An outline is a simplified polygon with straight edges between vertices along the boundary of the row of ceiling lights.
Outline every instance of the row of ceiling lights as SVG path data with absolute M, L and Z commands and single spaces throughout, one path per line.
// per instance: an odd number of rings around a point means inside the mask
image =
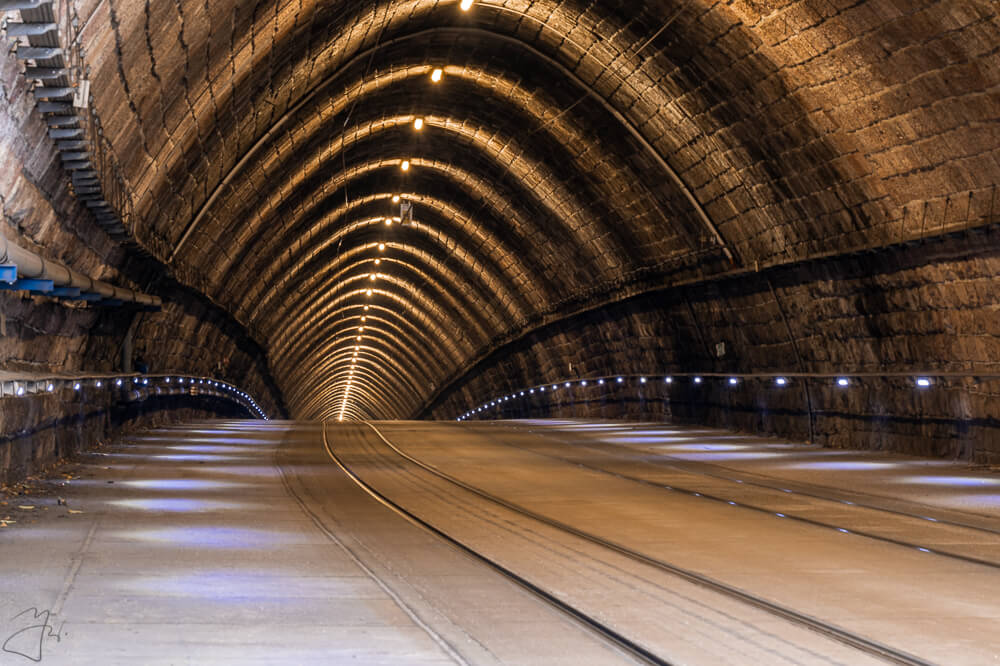
M 341 402 L 338 421 L 343 421 L 346 415 L 351 393 L 354 386 L 354 377 L 357 367 L 361 344 L 364 338 L 365 325 L 368 316 L 362 314 L 355 338 L 355 344 L 343 397 Z M 381 257 L 375 257 L 373 267 L 369 275 L 369 283 L 375 283 L 379 277 L 377 270 L 382 261 Z M 442 68 L 434 68 L 431 73 L 430 79 L 434 84 L 442 82 L 444 72 Z M 399 216 L 392 216 L 384 218 L 385 226 L 390 226 L 395 222 L 403 223 L 402 209 Z M 413 126 L 414 130 L 418 132 L 424 128 L 425 122 L 423 117 L 418 116 L 414 119 Z M 469 11 L 474 4 L 474 0 L 461 0 L 459 6 L 462 11 Z M 403 159 L 400 165 L 402 172 L 408 172 L 411 167 L 411 159 Z M 392 199 L 393 204 L 398 204 L 402 207 L 404 203 L 400 194 L 394 194 Z M 374 294 L 374 289 L 370 286 L 364 290 L 366 297 L 371 298 Z M 380 253 L 385 251 L 386 246 L 385 242 L 380 242 L 377 247 Z M 369 311 L 370 306 L 366 303 L 363 308 L 364 313 Z

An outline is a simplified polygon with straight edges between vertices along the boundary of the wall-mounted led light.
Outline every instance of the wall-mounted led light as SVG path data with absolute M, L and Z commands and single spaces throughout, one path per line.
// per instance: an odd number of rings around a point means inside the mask
M 79 382 L 75 382 L 73 386 L 73 388 L 76 392 L 77 391 L 81 390 L 81 385 Z
M 850 382 L 848 378 L 842 377 L 837 379 L 837 385 L 841 387 L 845 387 L 849 386 Z
M 115 383 L 115 385 L 119 387 L 122 386 L 122 381 L 121 379 L 117 379 Z
M 729 377 L 728 382 L 731 386 L 735 386 L 739 383 L 738 379 L 735 377 Z
M 779 386 L 783 386 L 787 385 L 787 379 L 783 377 L 779 377 L 775 379 L 775 384 Z
M 645 377 L 641 377 L 640 379 L 640 383 L 644 384 L 647 382 L 647 378 Z
M 54 384 L 50 383 L 48 383 L 46 387 L 46 391 L 51 393 L 52 392 L 54 391 Z
M 582 380 L 581 382 L 581 386 L 587 386 L 588 383 L 587 380 Z
M 624 378 L 622 377 L 618 377 L 616 381 L 618 382 L 616 383 L 622 383 L 624 382 Z
M 435 83 L 441 82 L 443 75 L 443 69 L 437 68 L 432 71 L 431 80 Z
M 363 332 L 365 327 L 361 326 L 358 328 L 359 332 Z
M 16 395 L 19 396 L 23 396 L 25 393 L 25 388 L 22 386 L 18 386 L 16 389 Z
M 700 377 L 695 377 L 692 381 L 696 384 L 701 384 L 702 382 L 702 378 Z
M 566 382 L 564 385 L 566 388 L 570 388 L 571 385 L 570 382 Z
M 543 386 L 539 388 L 540 393 L 545 391 L 545 387 Z
M 916 380 L 916 385 L 920 388 L 926 388 L 930 387 L 932 383 L 930 379 L 922 377 Z
M 408 160 L 404 160 L 401 165 L 401 169 L 405 172 L 409 170 L 410 166 L 410 161 Z
M 423 130 L 422 129 L 424 125 L 424 121 L 423 118 L 417 118 L 415 119 L 414 124 L 414 129 L 417 131 Z
M 529 389 L 529 394 L 534 394 L 535 390 L 533 389 Z
M 99 380 L 95 382 L 95 386 L 98 388 L 100 388 L 103 386 L 103 382 Z

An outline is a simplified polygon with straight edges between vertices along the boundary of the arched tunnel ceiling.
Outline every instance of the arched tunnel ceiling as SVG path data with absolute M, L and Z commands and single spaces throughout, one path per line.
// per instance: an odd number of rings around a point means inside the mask
M 456 0 L 144 2 L 108 0 L 78 9 L 97 113 L 131 194 L 137 239 L 189 283 L 232 312 L 264 345 L 291 410 L 301 418 L 387 418 L 412 416 L 450 378 L 501 340 L 596 294 L 625 294 L 636 280 L 676 274 L 710 275 L 735 266 L 791 261 L 842 246 L 874 243 L 917 195 L 918 182 L 891 176 L 889 162 L 863 158 L 864 126 L 844 133 L 854 100 L 830 82 L 854 69 L 889 83 L 893 73 L 862 44 L 822 45 L 822 16 L 802 17 L 792 31 L 813 43 L 782 36 L 772 15 L 784 2 L 669 0 L 648 3 L 552 1 L 476 2 L 465 12 Z M 395 196 L 413 204 L 413 219 L 401 225 Z M 897 33 L 881 53 L 905 50 L 908 37 Z

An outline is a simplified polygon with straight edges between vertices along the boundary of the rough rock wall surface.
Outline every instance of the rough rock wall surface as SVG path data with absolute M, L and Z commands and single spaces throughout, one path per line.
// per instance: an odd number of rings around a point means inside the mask
M 165 301 L 162 312 L 144 312 L 132 307 L 106 308 L 79 304 L 24 292 L 0 291 L 0 371 L 16 374 L 104 373 L 122 370 L 122 348 L 129 330 L 137 319 L 132 338 L 136 356 L 141 356 L 151 370 L 226 379 L 251 394 L 269 415 L 281 415 L 285 407 L 271 377 L 262 351 L 232 318 L 201 295 L 165 279 L 155 265 L 128 255 L 100 229 L 70 191 L 69 180 L 17 61 L 8 53 L 0 59 L 0 204 L 2 208 L 1 232 L 11 241 L 96 279 L 160 295 Z M 132 411 L 114 407 L 96 393 L 88 403 L 86 391 L 65 401 L 52 397 L 0 398 L 0 478 L 10 482 L 67 451 L 108 439 L 121 428 L 142 423 L 160 423 L 196 417 L 235 414 L 231 406 L 216 400 L 191 404 L 176 400 Z

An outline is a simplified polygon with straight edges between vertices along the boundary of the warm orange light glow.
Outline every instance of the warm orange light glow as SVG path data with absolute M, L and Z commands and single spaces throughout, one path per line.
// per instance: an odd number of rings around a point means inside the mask
M 437 68 L 432 71 L 431 80 L 436 83 L 441 82 L 443 75 L 443 69 Z
M 380 252 L 385 250 L 385 246 L 386 247 L 384 243 L 380 243 L 378 247 L 378 249 Z
M 422 130 L 424 124 L 424 120 L 421 118 L 416 118 L 414 122 L 414 129 L 418 131 Z
M 408 160 L 404 160 L 401 165 L 401 167 L 404 172 L 409 170 L 410 166 L 410 161 Z
M 382 260 L 377 258 L 374 263 L 376 264 L 374 265 L 379 265 L 381 261 Z

